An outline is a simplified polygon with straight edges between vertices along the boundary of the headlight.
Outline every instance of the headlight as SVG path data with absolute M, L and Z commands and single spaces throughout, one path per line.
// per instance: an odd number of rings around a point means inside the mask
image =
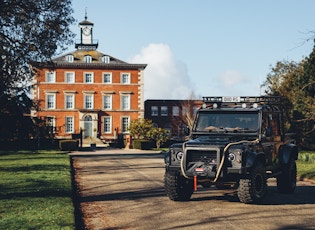
M 182 161 L 181 160 L 183 156 L 183 152 L 180 151 L 176 153 L 176 158 L 178 161 Z
M 234 153 L 229 153 L 228 158 L 229 161 L 234 161 L 236 157 Z
M 240 149 L 231 149 L 229 152 L 228 156 L 227 157 L 229 161 L 234 162 L 240 163 L 242 162 L 241 158 L 242 160 L 242 150 Z

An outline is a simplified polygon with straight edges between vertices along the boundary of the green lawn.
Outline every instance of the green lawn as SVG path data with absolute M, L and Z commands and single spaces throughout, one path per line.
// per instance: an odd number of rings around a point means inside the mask
M 305 178 L 315 180 L 315 163 L 310 162 L 298 161 L 297 162 L 297 174 L 300 179 L 304 179 Z
M 297 164 L 297 174 L 299 178 L 303 179 L 305 178 L 315 180 L 315 152 L 313 151 L 300 151 L 299 154 Z
M 71 197 L 72 196 L 70 167 L 69 156 L 60 152 L 54 151 L 31 152 L 25 151 L 10 152 L 0 151 L 0 229 L 74 229 L 74 210 Z

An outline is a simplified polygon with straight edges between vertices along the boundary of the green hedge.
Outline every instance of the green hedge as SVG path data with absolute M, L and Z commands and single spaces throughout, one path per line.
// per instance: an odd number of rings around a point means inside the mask
M 59 149 L 63 151 L 73 151 L 78 150 L 79 146 L 79 140 L 61 140 L 59 143 Z
M 132 145 L 134 149 L 149 150 L 155 148 L 155 143 L 151 141 L 145 140 L 133 140 L 132 143 Z

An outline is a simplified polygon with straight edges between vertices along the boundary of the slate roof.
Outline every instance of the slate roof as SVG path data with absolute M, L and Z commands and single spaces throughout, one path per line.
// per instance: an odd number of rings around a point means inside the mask
M 55 63 L 56 67 L 69 68 L 75 68 L 94 69 L 98 68 L 99 69 L 142 69 L 146 68 L 147 64 L 133 64 L 125 62 L 107 54 L 102 53 L 96 50 L 81 50 L 79 49 L 72 52 L 67 53 L 52 60 Z M 92 58 L 92 62 L 88 63 L 84 62 L 84 56 L 85 56 L 89 54 Z M 108 56 L 110 60 L 109 63 L 105 63 L 101 60 L 103 56 Z M 73 62 L 69 62 L 67 59 L 68 54 L 69 55 L 73 55 L 74 59 Z

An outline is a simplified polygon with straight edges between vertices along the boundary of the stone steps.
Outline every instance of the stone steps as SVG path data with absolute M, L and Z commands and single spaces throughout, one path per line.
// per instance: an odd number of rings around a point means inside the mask
M 101 140 L 97 138 L 92 138 L 88 137 L 90 138 L 85 138 L 82 140 L 83 144 L 82 142 L 82 147 L 91 147 L 91 144 L 95 144 L 95 147 L 108 147 L 108 144 L 106 144 Z

